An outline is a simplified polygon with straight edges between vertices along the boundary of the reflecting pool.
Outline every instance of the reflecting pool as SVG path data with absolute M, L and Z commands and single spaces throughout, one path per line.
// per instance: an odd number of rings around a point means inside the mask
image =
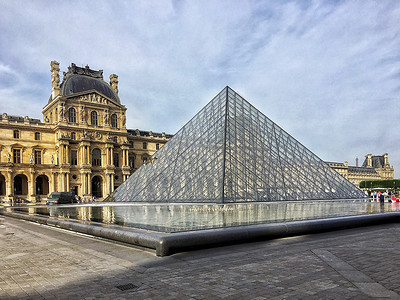
M 99 222 L 105 224 L 111 224 L 163 232 L 178 232 L 260 224 L 340 217 L 373 214 L 400 211 L 400 203 L 384 203 L 370 202 L 364 199 L 350 200 L 315 201 L 301 202 L 297 201 L 289 202 L 274 202 L 231 204 L 181 204 L 119 203 L 105 203 L 89 205 L 72 205 L 25 207 L 18 207 L 8 208 L 15 211 L 48 216 L 52 218 L 79 220 L 81 222 Z

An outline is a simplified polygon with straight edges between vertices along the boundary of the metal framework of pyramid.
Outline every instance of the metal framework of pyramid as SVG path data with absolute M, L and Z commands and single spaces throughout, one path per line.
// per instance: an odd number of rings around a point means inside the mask
M 115 201 L 136 201 L 177 203 L 181 202 L 222 203 L 318 199 L 344 199 L 364 197 L 364 193 L 352 184 L 258 110 L 237 93 L 229 87 L 226 87 L 183 127 L 152 157 L 151 162 L 141 167 L 120 186 L 116 189 L 110 198 Z

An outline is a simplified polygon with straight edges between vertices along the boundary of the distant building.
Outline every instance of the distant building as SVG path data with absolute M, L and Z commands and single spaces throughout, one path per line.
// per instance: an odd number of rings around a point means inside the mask
M 378 156 L 374 156 L 371 154 L 366 155 L 363 163 L 361 167 L 355 166 L 349 166 L 347 162 L 343 163 L 327 162 L 329 166 L 330 166 L 355 185 L 358 186 L 361 181 L 370 180 L 380 180 L 393 179 L 394 174 L 394 170 L 392 166 L 390 166 L 388 159 L 388 154 L 387 153 Z
M 49 193 L 56 191 L 71 191 L 80 196 L 94 196 L 102 198 L 108 195 L 144 163 L 163 145 L 170 139 L 171 135 L 149 131 L 126 129 L 126 107 L 121 104 L 118 94 L 118 76 L 112 73 L 109 84 L 103 80 L 103 71 L 91 70 L 88 66 L 82 68 L 72 64 L 64 74 L 62 83 L 60 85 L 59 62 L 51 61 L 52 92 L 48 102 L 43 109 L 43 122 L 38 119 L 10 115 L 3 113 L 0 118 L 0 198 L 5 200 L 17 197 L 21 197 L 33 200 L 48 196 Z

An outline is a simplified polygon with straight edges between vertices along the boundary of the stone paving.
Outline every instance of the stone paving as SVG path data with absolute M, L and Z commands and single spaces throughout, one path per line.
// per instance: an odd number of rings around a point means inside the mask
M 400 299 L 400 224 L 390 224 L 319 234 L 281 239 L 181 253 L 169 257 L 157 258 L 153 252 L 121 244 L 6 217 L 3 222 L 5 226 L 0 233 L 0 299 L 259 299 Z

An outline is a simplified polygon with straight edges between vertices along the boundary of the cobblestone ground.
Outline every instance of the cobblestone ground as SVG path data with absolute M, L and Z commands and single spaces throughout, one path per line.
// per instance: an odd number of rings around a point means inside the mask
M 0 236 L 0 299 L 276 299 L 400 299 L 400 224 L 391 224 L 320 234 L 188 252 L 160 258 L 150 252 L 124 245 L 9 218 L 4 218 L 5 227 Z

